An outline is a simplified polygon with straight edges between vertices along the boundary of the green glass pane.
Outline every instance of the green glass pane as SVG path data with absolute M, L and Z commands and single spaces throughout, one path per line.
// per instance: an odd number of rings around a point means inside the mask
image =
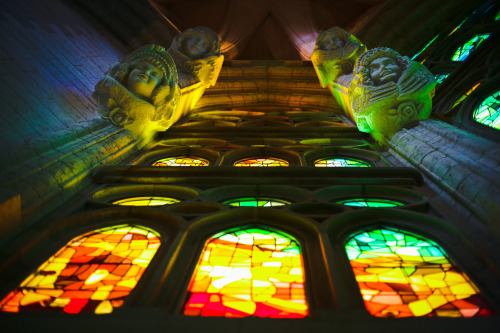
M 131 197 L 118 200 L 111 202 L 116 205 L 133 206 L 160 206 L 180 202 L 180 200 L 174 198 L 159 196 L 139 196 L 137 197 Z
M 368 167 L 372 166 L 367 162 L 362 160 L 352 158 L 336 157 L 334 158 L 329 158 L 319 159 L 314 162 L 315 167 Z
M 222 203 L 233 206 L 246 207 L 273 207 L 282 206 L 290 204 L 290 202 L 283 200 L 274 198 L 252 197 L 246 197 L 242 198 L 238 198 L 227 200 Z
M 469 279 L 466 274 L 460 271 L 446 253 L 437 243 L 418 235 L 414 235 L 402 230 L 388 227 L 374 227 L 351 235 L 345 242 L 345 250 L 367 309 L 373 316 L 397 318 L 420 316 L 457 317 L 467 317 L 486 316 L 492 314 L 480 296 L 476 287 Z
M 434 76 L 437 82 L 437 84 L 439 84 L 443 82 L 450 74 L 448 73 L 444 73 L 446 74 L 438 74 Z
M 451 60 L 456 61 L 462 61 L 466 59 L 474 50 L 478 48 L 480 44 L 490 36 L 490 34 L 478 34 L 457 49 L 451 58 Z
M 417 57 L 429 47 L 439 36 L 439 34 L 437 35 L 431 40 L 419 51 L 410 59 L 413 60 Z
M 387 199 L 375 198 L 351 198 L 353 199 L 348 199 L 337 201 L 337 203 L 349 206 L 358 207 L 391 207 L 400 206 L 404 205 L 404 203 L 392 200 Z
M 495 21 L 496 21 L 500 20 L 500 11 L 498 11 L 495 17 Z
M 496 93 L 487 97 L 474 111 L 473 116 L 474 120 L 480 123 L 485 125 L 496 129 L 500 129 L 500 91 L 497 91 Z

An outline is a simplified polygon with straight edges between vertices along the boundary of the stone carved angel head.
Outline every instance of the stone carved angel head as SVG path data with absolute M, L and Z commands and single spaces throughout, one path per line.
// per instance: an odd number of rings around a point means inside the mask
M 333 27 L 320 33 L 316 41 L 315 49 L 311 57 L 311 60 L 317 72 L 322 88 L 332 84 L 339 75 L 344 75 L 352 73 L 353 66 L 359 56 L 366 51 L 366 47 L 355 37 L 339 27 Z
M 436 83 L 432 74 L 426 67 L 419 63 L 411 61 L 392 49 L 381 47 L 367 51 L 361 55 L 355 65 L 351 84 L 348 93 L 349 100 L 353 116 L 360 131 L 367 132 L 373 132 L 389 137 L 404 127 L 412 126 L 422 120 L 427 119 L 430 115 L 432 104 L 432 97 Z
M 195 27 L 185 31 L 174 39 L 168 51 L 173 57 L 181 76 L 180 83 L 182 87 L 189 85 L 188 77 L 184 83 L 184 78 L 182 74 L 193 75 L 200 81 L 206 84 L 206 88 L 215 84 L 221 69 L 224 57 L 220 53 L 220 43 L 218 35 L 211 29 L 204 27 Z
M 138 136 L 150 135 L 168 128 L 172 125 L 176 118 L 175 114 L 180 95 L 177 76 L 177 71 L 173 60 L 163 47 L 155 45 L 147 45 L 126 56 L 108 70 L 105 76 L 96 85 L 94 95 L 98 103 L 98 108 L 103 118 L 108 120 L 116 126 L 126 128 Z

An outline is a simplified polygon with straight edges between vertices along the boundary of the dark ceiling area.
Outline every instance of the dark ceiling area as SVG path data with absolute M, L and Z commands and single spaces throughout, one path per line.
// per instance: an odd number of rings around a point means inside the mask
M 216 31 L 221 39 L 222 50 L 227 60 L 309 60 L 319 31 L 338 26 L 348 31 L 367 15 L 385 5 L 388 0 L 150 0 L 151 4 L 166 18 L 181 31 L 197 26 L 206 26 Z

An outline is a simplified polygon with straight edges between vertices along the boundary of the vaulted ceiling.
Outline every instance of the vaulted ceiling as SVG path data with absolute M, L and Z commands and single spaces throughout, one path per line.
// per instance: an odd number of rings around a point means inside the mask
M 389 0 L 150 0 L 151 4 L 166 18 L 181 31 L 197 26 L 206 26 L 217 32 L 222 42 L 222 51 L 228 60 L 240 59 L 265 60 L 271 59 L 282 60 L 309 60 L 319 31 L 335 26 L 343 28 L 353 33 L 358 23 L 371 14 L 386 4 Z

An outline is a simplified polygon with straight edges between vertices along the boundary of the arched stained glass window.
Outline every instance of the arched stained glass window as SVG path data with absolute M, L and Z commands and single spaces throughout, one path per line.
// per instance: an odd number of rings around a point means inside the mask
M 471 88 L 460 97 L 453 103 L 452 108 L 458 105 L 459 104 L 466 98 L 479 86 L 481 82 L 478 82 Z
M 160 236 L 156 232 L 141 226 L 129 225 L 121 225 L 96 230 L 74 238 L 45 262 L 32 274 L 23 281 L 20 286 L 6 296 L 0 303 L 0 310 L 8 312 L 33 311 L 44 311 L 74 313 L 91 312 L 99 314 L 111 313 L 114 308 L 121 306 L 139 280 L 155 254 L 160 245 Z
M 225 204 L 233 206 L 246 207 L 273 207 L 282 206 L 290 204 L 290 202 L 280 199 L 273 198 L 255 197 L 244 197 L 242 198 L 231 199 L 223 202 Z
M 208 239 L 203 250 L 190 282 L 184 310 L 184 315 L 197 316 L 241 317 L 252 316 L 278 318 L 299 318 L 308 315 L 308 305 L 305 294 L 304 281 L 304 265 L 299 242 L 288 234 L 265 227 L 255 226 L 246 226 L 219 233 Z
M 482 102 L 475 110 L 473 114 L 474 120 L 478 122 L 487 126 L 492 127 L 496 129 L 500 129 L 500 91 L 497 91 L 495 94 L 491 95 L 482 101 Z
M 437 243 L 423 237 L 402 230 L 385 227 L 379 227 L 356 233 L 347 239 L 345 248 L 367 309 L 372 315 L 380 317 L 438 316 L 445 317 L 470 317 L 487 315 L 491 313 L 478 294 L 478 290 L 465 274 L 458 269 L 445 252 Z
M 367 162 L 359 159 L 340 157 L 337 157 L 333 158 L 329 158 L 319 159 L 314 162 L 315 167 L 370 167 L 371 165 Z
M 117 200 L 112 203 L 116 205 L 133 206 L 159 206 L 171 204 L 176 203 L 181 201 L 174 198 L 159 196 L 139 196 L 137 197 L 131 197 Z
M 480 44 L 490 36 L 490 34 L 478 34 L 464 44 L 459 47 L 452 56 L 450 60 L 457 61 L 462 61 L 466 59 L 474 50 L 478 48 Z
M 175 157 L 171 157 L 165 158 L 158 160 L 151 165 L 154 166 L 181 166 L 188 167 L 203 166 L 207 166 L 211 163 L 207 160 L 199 157 L 191 156 L 179 156 Z
M 353 198 L 337 201 L 337 203 L 349 206 L 358 207 L 393 207 L 400 206 L 404 205 L 404 203 L 393 200 L 386 199 L 380 198 Z
M 239 160 L 234 163 L 233 166 L 238 167 L 288 167 L 290 163 L 284 160 L 272 157 L 273 158 L 267 157 L 264 157 L 260 158 L 248 158 Z

